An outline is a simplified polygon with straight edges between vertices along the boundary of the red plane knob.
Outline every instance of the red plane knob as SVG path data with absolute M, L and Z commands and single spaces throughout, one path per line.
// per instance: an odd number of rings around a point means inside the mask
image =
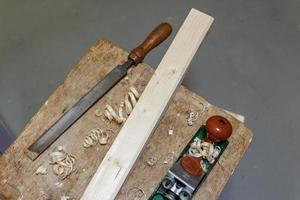
M 210 117 L 206 122 L 206 126 L 207 136 L 208 141 L 217 142 L 222 141 L 227 139 L 231 136 L 232 132 L 232 126 L 230 122 L 225 118 L 221 116 L 216 116 L 218 115 Z
M 200 176 L 202 174 L 203 170 L 200 163 L 201 159 L 202 158 L 198 158 L 191 156 L 187 155 L 182 158 L 181 163 L 180 163 L 183 169 L 188 173 L 193 176 Z

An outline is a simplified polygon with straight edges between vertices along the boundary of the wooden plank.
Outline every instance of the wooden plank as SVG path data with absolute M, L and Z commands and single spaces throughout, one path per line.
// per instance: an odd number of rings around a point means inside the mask
M 135 162 L 153 131 L 175 92 L 175 91 L 180 84 L 189 65 L 189 64 L 204 38 L 213 21 L 213 18 L 194 9 L 192 9 L 176 36 L 174 40 L 162 60 L 144 91 L 130 116 L 125 123 L 110 149 L 104 158 L 100 166 L 88 186 L 81 199 L 84 200 L 92 200 L 96 199 L 107 200 L 111 200 L 115 198 Z
M 124 97 L 130 86 L 135 86 L 141 94 L 154 72 L 149 65 L 143 63 L 132 69 L 128 74 L 129 80 L 122 80 L 108 93 L 100 100 L 77 122 L 62 136 L 37 160 L 33 162 L 24 154 L 24 150 L 58 119 L 66 108 L 70 107 L 79 99 L 115 66 L 127 60 L 128 53 L 117 46 L 106 40 L 100 40 L 93 45 L 66 77 L 62 84 L 57 88 L 40 109 L 28 123 L 18 138 L 5 152 L 0 158 L 0 199 L 8 195 L 12 198 L 3 199 L 17 200 L 16 195 L 22 195 L 24 200 L 30 199 L 43 200 L 47 199 L 56 200 L 65 195 L 73 199 L 80 199 L 84 191 L 120 130 L 121 126 L 115 123 L 109 123 L 94 115 L 96 109 L 103 110 L 108 102 L 116 108 Z M 210 104 L 204 99 L 184 87 L 180 86 L 157 127 L 137 161 L 116 198 L 118 200 L 125 200 L 128 191 L 137 186 L 144 190 L 147 199 L 166 173 L 186 144 L 208 117 L 218 114 L 226 117 L 233 125 L 233 133 L 228 147 L 219 161 L 220 166 L 214 169 L 196 195 L 194 199 L 205 199 L 216 200 L 245 152 L 253 136 L 252 132 L 246 128 L 244 124 L 237 120 L 220 108 Z M 76 171 L 63 181 L 59 180 L 53 173 L 49 160 L 48 153 L 61 144 L 77 158 Z M 98 146 L 88 149 L 82 147 L 83 140 L 90 130 L 98 127 L 104 129 L 108 128 L 114 131 L 110 135 L 109 145 L 104 146 Z M 206 108 L 192 127 L 187 125 L 186 118 L 190 110 L 202 110 L 202 105 L 206 105 Z M 40 165 L 45 165 L 48 170 L 48 174 L 44 176 L 34 176 L 35 169 Z M 158 162 L 150 168 L 145 162 L 152 156 L 158 157 Z M 169 129 L 175 130 L 172 136 L 167 134 Z M 169 163 L 164 163 L 165 159 Z

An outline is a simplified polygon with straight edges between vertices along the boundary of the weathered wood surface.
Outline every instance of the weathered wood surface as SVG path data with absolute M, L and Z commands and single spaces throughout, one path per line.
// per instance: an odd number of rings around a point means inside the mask
M 28 123 L 18 138 L 0 158 L 0 200 L 9 192 L 14 192 L 11 199 L 15 198 L 16 194 L 22 194 L 23 199 L 28 200 L 34 199 L 39 200 L 49 199 L 58 200 L 64 195 L 68 196 L 72 199 L 79 199 L 120 129 L 120 126 L 114 123 L 109 123 L 101 118 L 95 116 L 94 111 L 97 109 L 104 110 L 105 104 L 109 103 L 116 107 L 128 90 L 129 86 L 133 85 L 142 93 L 154 70 L 145 64 L 140 64 L 128 73 L 129 80 L 123 80 L 98 102 L 86 113 L 35 161 L 33 163 L 24 153 L 25 149 L 62 115 L 63 111 L 69 108 L 77 101 L 116 65 L 125 61 L 128 54 L 124 51 L 106 40 L 101 40 L 94 44 L 75 68 L 69 73 L 65 80 L 48 99 L 38 112 Z M 177 92 L 155 132 L 152 136 L 118 195 L 116 199 L 125 200 L 127 191 L 134 187 L 139 187 L 143 189 L 148 198 L 153 191 L 188 141 L 209 116 L 219 114 L 229 119 L 233 125 L 234 131 L 230 139 L 230 143 L 223 155 L 197 194 L 194 199 L 217 199 L 221 192 L 250 143 L 253 136 L 250 130 L 233 117 L 217 107 L 210 105 L 207 101 L 181 86 Z M 61 144 L 65 146 L 66 150 L 77 157 L 76 170 L 66 179 L 61 181 L 53 174 L 52 169 L 48 162 L 48 153 Z M 90 130 L 97 127 L 112 129 L 114 133 L 110 135 L 109 145 L 85 149 L 82 145 L 83 140 Z M 187 113 L 191 110 L 201 110 L 203 105 L 207 105 L 206 110 L 193 126 L 188 126 L 186 122 Z M 35 170 L 40 164 L 48 167 L 48 175 L 34 175 Z M 146 162 L 150 156 L 155 156 L 159 159 L 156 165 L 149 167 Z M 169 129 L 175 130 L 173 135 L 168 134 Z M 167 160 L 167 165 L 163 162 Z
M 213 21 L 213 18 L 197 10 L 192 9 L 185 20 L 154 73 L 149 81 L 130 116 L 124 124 L 110 149 L 107 153 L 83 195 L 81 200 L 92 200 L 96 199 L 107 200 L 114 200 L 135 163 L 158 124 L 166 109 L 171 101 L 182 81 L 191 61 L 203 40 Z

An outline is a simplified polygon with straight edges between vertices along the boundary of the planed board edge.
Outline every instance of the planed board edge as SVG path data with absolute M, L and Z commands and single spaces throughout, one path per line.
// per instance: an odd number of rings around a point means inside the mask
M 151 134 L 155 128 L 164 111 L 165 111 L 177 88 L 180 84 L 188 67 L 188 66 L 213 22 L 213 18 L 195 9 L 192 9 L 177 34 L 151 79 L 144 91 L 130 116 L 120 131 L 117 137 L 87 187 L 80 200 L 93 200 L 97 199 L 106 200 L 111 200 L 115 198 L 117 194 Z

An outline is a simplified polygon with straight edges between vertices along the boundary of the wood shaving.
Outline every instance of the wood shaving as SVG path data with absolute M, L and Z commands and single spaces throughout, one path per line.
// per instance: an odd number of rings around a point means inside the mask
M 217 158 L 221 152 L 221 148 L 218 146 L 217 145 L 214 149 L 212 156 L 215 158 Z
M 210 155 L 210 156 L 207 157 L 208 162 L 211 164 L 213 164 L 215 162 L 215 158 Z
M 62 197 L 61 195 L 61 200 L 69 200 L 71 198 L 68 196 L 63 195 Z
M 122 114 L 123 112 L 123 108 L 124 106 L 122 102 L 121 103 L 119 109 L 119 115 L 117 115 L 113 108 L 108 103 L 106 106 L 105 113 L 104 111 L 104 116 L 108 118 L 107 119 L 110 121 L 114 121 L 113 120 L 120 124 L 124 122 L 125 119 L 121 117 L 123 116 L 119 116 L 121 112 Z
M 205 173 L 206 171 L 207 173 L 208 169 L 206 165 L 202 159 L 200 162 L 202 168 Z
M 197 138 L 195 138 L 193 142 L 190 146 L 189 153 L 191 156 L 198 157 L 207 158 L 213 154 L 214 150 L 214 145 L 210 143 L 203 141 Z
M 95 113 L 95 116 L 100 117 L 102 116 L 102 111 L 101 113 L 100 109 L 96 109 L 94 113 Z
M 98 142 L 99 140 L 100 134 L 104 132 L 99 128 L 97 128 L 92 130 L 91 130 L 89 134 L 86 136 L 85 136 L 83 144 L 84 147 L 87 148 L 95 146 Z
M 207 106 L 202 103 L 200 103 L 201 105 L 201 109 L 200 111 L 196 111 L 194 110 L 190 111 L 187 117 L 187 123 L 189 126 L 193 126 L 194 123 L 199 117 L 203 115 L 207 107 Z
M 199 115 L 199 112 L 195 111 L 191 111 L 188 116 L 187 119 L 187 124 L 190 126 L 192 126 L 197 119 Z
M 212 164 L 216 161 L 215 160 L 219 155 L 221 151 L 221 148 L 218 146 L 216 146 L 213 151 L 213 153 L 208 156 L 207 159 L 211 165 Z
M 108 142 L 109 137 L 105 131 L 100 137 L 99 140 L 99 144 L 102 145 L 106 145 Z
M 46 167 L 41 165 L 41 166 L 38 167 L 35 172 L 36 175 L 47 175 L 47 168 Z
M 64 184 L 61 182 L 56 182 L 55 185 L 56 187 L 61 188 L 62 188 Z
M 124 101 L 121 101 L 118 112 L 118 115 L 113 108 L 113 107 L 108 104 L 107 104 L 104 112 L 104 116 L 110 121 L 114 121 L 120 124 L 126 121 L 127 117 L 129 116 L 137 102 L 137 101 L 140 96 L 140 95 L 136 89 L 136 88 L 132 86 L 132 87 L 129 88 L 129 92 L 125 95 Z M 124 115 L 124 108 L 125 107 L 126 112 Z
M 58 146 L 53 152 L 49 154 L 50 158 L 49 164 L 53 165 L 53 171 L 59 179 L 63 180 L 67 177 L 75 170 L 75 166 L 76 160 L 74 156 L 69 154 L 65 152 L 64 148 L 62 146 Z
M 128 189 L 126 193 L 126 200 L 137 200 L 146 199 L 146 195 L 143 189 L 139 187 L 134 187 L 129 189 Z
M 84 138 L 83 147 L 87 148 L 92 147 L 99 143 L 99 144 L 104 145 L 106 145 L 108 142 L 109 137 L 107 131 L 108 133 L 109 129 L 105 131 L 101 130 L 100 128 L 96 128 L 96 129 L 91 130 L 90 134 L 89 134 Z
M 149 157 L 146 163 L 148 164 L 148 166 L 152 167 L 153 166 L 157 163 L 158 159 L 156 158 L 158 157 L 152 156 L 150 157 Z

